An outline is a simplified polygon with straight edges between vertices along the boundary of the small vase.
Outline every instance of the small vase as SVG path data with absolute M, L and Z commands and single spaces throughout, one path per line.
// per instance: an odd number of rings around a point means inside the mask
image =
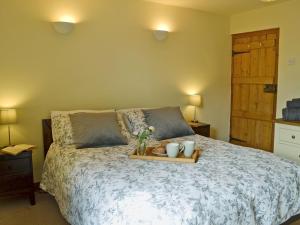
M 137 155 L 144 156 L 146 153 L 146 142 L 144 141 L 142 142 L 138 142 L 137 149 Z

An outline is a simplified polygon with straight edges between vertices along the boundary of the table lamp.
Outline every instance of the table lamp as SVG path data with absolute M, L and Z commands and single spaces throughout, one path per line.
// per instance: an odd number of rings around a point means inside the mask
M 200 107 L 201 103 L 201 96 L 199 95 L 190 95 L 189 98 L 189 105 L 194 106 L 194 119 L 190 122 L 197 123 L 198 123 L 198 120 L 196 120 L 196 113 L 197 107 Z
M 0 124 L 3 125 L 7 125 L 8 127 L 8 132 L 9 146 L 11 146 L 11 134 L 10 125 L 15 124 L 17 121 L 16 109 L 0 109 Z

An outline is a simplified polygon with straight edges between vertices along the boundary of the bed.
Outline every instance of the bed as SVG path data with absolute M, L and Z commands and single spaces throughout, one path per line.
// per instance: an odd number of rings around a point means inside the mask
M 54 196 L 65 219 L 72 225 L 184 225 L 271 225 L 288 224 L 298 218 L 297 216 L 300 212 L 300 168 L 297 164 L 263 151 L 237 146 L 197 135 L 194 135 L 173 139 L 178 142 L 185 140 L 194 140 L 197 146 L 204 150 L 197 164 L 180 164 L 149 161 L 129 160 L 128 155 L 135 149 L 135 140 L 130 140 L 128 145 L 124 146 L 93 148 L 77 150 L 74 146 L 62 147 L 52 142 L 51 120 L 44 120 L 43 125 L 45 153 L 46 157 L 42 179 L 41 188 Z M 154 140 L 149 144 L 154 145 L 159 144 Z

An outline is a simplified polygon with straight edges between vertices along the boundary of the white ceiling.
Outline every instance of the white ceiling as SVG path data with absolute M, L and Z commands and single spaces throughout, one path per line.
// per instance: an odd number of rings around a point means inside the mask
M 183 7 L 197 9 L 204 11 L 220 14 L 232 15 L 233 14 L 249 10 L 263 7 L 283 2 L 288 0 L 277 0 L 276 2 L 268 3 L 261 2 L 260 0 L 146 0 L 149 1 L 163 4 Z

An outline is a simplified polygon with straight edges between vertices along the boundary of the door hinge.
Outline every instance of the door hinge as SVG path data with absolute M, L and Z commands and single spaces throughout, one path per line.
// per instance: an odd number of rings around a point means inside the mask
M 246 143 L 246 141 L 236 138 L 230 137 L 230 141 L 235 141 L 242 142 Z
M 232 51 L 232 56 L 239 55 L 239 54 L 243 54 L 250 53 L 249 51 L 240 52 L 236 52 Z

